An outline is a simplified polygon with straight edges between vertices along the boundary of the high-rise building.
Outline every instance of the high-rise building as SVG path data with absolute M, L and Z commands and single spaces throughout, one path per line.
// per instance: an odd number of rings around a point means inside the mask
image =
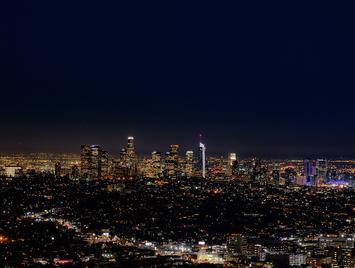
M 316 162 L 316 167 L 317 183 L 320 184 L 324 184 L 326 182 L 327 176 L 327 161 L 323 159 L 317 159 Z
M 178 149 L 179 149 L 179 145 L 170 145 L 169 150 L 166 154 L 165 157 L 165 175 L 169 178 L 173 178 L 178 176 L 179 175 L 178 172 L 179 154 Z
M 152 162 L 152 159 L 150 158 L 145 158 L 144 156 L 144 158 L 140 160 L 137 164 L 138 175 L 142 176 L 146 178 L 155 178 L 154 173 Z
M 90 170 L 91 154 L 91 150 L 89 145 L 81 145 L 81 175 L 84 177 L 88 177 L 90 174 Z
M 134 141 L 134 137 L 130 136 L 129 138 L 128 136 L 127 143 L 127 154 L 128 158 L 131 158 L 129 159 L 134 160 L 136 157 L 135 152 Z
M 167 177 L 171 177 L 174 172 L 174 167 L 173 163 L 172 158 L 169 151 L 168 150 L 165 154 L 164 159 L 164 176 Z
M 185 171 L 186 176 L 189 177 L 193 176 L 194 168 L 194 160 L 193 151 L 186 151 L 185 168 L 184 173 Z
M 101 146 L 97 145 L 92 145 L 90 146 L 91 152 L 90 171 L 90 177 L 93 178 L 100 178 L 101 176 L 102 170 L 101 161 L 102 151 Z
M 304 162 L 304 174 L 307 186 L 308 185 L 316 185 L 315 175 L 315 168 L 313 164 L 313 161 L 309 159 L 305 159 Z
M 234 162 L 238 160 L 237 159 L 236 153 L 229 153 L 228 156 L 227 164 L 226 169 L 226 174 L 227 176 L 231 176 L 233 172 L 232 173 Z
M 103 150 L 101 154 L 101 177 L 108 177 L 110 175 L 110 171 L 109 156 L 108 152 Z
M 310 183 L 311 182 L 312 170 L 312 164 L 310 159 L 305 159 L 304 162 L 304 175 L 306 179 L 306 183 Z
M 121 149 L 119 161 L 116 163 L 115 168 L 115 176 L 120 177 L 132 177 L 136 176 L 138 171 L 137 166 L 137 157 L 135 153 L 134 141 L 134 137 L 129 136 L 127 140 L 127 144 L 126 148 Z
M 241 234 L 229 234 L 227 238 L 227 250 L 229 255 L 231 256 L 246 255 L 247 253 L 247 241 L 245 237 Z
M 120 152 L 120 160 L 123 161 L 127 161 L 127 152 L 126 148 L 122 148 Z
M 85 178 L 101 178 L 102 176 L 102 165 L 104 162 L 104 170 L 106 167 L 106 158 L 108 158 L 108 153 L 106 152 L 103 153 L 101 146 L 97 145 L 82 145 L 81 148 L 81 175 Z M 103 159 L 103 155 L 104 153 L 104 157 Z
M 161 152 L 157 152 L 156 151 L 152 152 L 152 159 L 151 163 L 152 175 L 154 178 L 158 178 L 160 177 L 162 172 L 161 165 Z
M 139 162 L 142 163 L 141 170 L 145 177 L 150 178 L 160 178 L 162 175 L 161 152 L 153 151 L 151 154 L 151 158 L 149 159 L 145 159 L 142 161 Z
M 200 173 L 203 178 L 206 178 L 206 146 L 201 141 L 201 136 L 200 134 L 199 151 L 198 157 L 197 168 L 198 172 Z

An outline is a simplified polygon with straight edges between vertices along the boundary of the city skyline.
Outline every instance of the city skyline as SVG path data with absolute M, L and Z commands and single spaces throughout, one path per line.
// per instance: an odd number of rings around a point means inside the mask
M 330 159 L 346 159 L 350 160 L 355 158 L 355 156 L 349 155 L 332 155 L 325 153 L 310 153 L 306 154 L 300 153 L 293 153 L 293 154 L 269 152 L 263 153 L 254 153 L 241 150 L 241 151 L 230 149 L 227 151 L 211 151 L 208 148 L 208 156 L 206 153 L 206 157 L 225 157 L 234 152 L 238 152 L 238 157 L 246 159 L 256 157 L 266 159 L 303 159 L 319 159 L 323 158 Z M 0 151 L 0 154 L 5 155 L 20 155 L 43 154 L 49 154 L 60 155 L 64 154 L 75 155 L 79 155 L 81 151 L 77 148 L 81 144 L 76 144 L 75 148 L 63 151 L 63 150 L 55 151 L 57 150 L 24 150 L 20 151 L 14 150 L 7 151 L 7 150 Z M 143 144 L 138 140 L 138 147 L 136 149 L 137 156 L 142 157 L 146 157 L 151 155 L 151 153 L 158 152 L 163 152 L 167 150 L 170 145 L 179 143 L 174 142 L 160 146 L 152 147 L 149 148 L 143 145 L 145 149 L 143 151 L 139 146 Z M 87 145 L 104 147 L 112 156 L 117 156 L 121 153 L 120 151 L 124 146 L 124 136 L 113 146 L 109 147 L 105 142 L 101 143 L 89 143 L 91 142 L 81 143 Z M 201 143 L 196 138 L 195 144 L 189 143 L 193 145 L 188 146 L 185 144 L 179 144 L 181 156 L 182 154 L 190 151 L 196 153 L 200 150 Z M 218 148 L 217 144 L 214 148 Z M 133 136 L 127 136 L 133 138 Z
M 349 154 L 333 154 L 316 152 L 308 153 L 288 153 L 274 152 L 270 151 L 254 153 L 244 149 L 243 151 L 244 146 L 241 146 L 240 152 L 238 149 L 231 148 L 226 151 L 221 151 L 218 145 L 214 144 L 212 152 L 210 149 L 211 147 L 209 143 L 208 156 L 216 157 L 217 156 L 226 156 L 232 152 L 238 152 L 238 157 L 245 158 L 250 158 L 257 157 L 267 159 L 315 159 L 319 158 L 334 159 L 354 159 L 355 155 Z M 172 142 L 158 146 L 153 145 L 150 147 L 138 140 L 136 151 L 138 156 L 143 157 L 149 156 L 153 152 L 159 151 L 162 152 L 166 151 L 171 144 L 179 144 L 180 152 L 185 152 L 192 151 L 197 153 L 200 147 L 200 145 L 197 138 L 192 142 L 188 141 L 187 143 L 180 144 L 176 142 Z M 24 154 L 25 155 L 41 153 L 48 154 L 46 153 L 59 154 L 68 154 L 77 155 L 81 152 L 77 149 L 80 144 L 75 144 L 72 149 L 64 150 L 55 150 L 51 149 L 43 150 L 35 150 L 31 149 L 27 150 L 0 150 L 0 154 L 7 155 L 11 154 L 18 155 Z M 96 142 L 86 142 L 81 144 L 95 145 L 105 147 L 112 155 L 116 156 L 120 154 L 120 150 L 125 146 L 125 137 L 121 137 L 117 141 L 113 141 L 105 143 L 104 141 L 100 143 Z M 249 147 L 253 149 L 253 146 Z M 144 148 L 143 150 L 140 146 Z M 134 136 L 127 136 L 130 137 Z
M 8 1 L 2 5 L 0 32 L 0 267 L 131 267 L 158 268 L 162 267 L 305 268 L 355 268 L 355 79 L 355 20 L 353 3 L 314 1 L 149 1 L 37 1 Z

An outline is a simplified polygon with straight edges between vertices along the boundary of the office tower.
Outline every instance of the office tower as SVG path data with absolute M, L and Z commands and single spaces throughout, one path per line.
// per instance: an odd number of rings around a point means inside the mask
M 316 162 L 316 170 L 317 180 L 318 184 L 322 184 L 326 183 L 327 177 L 327 161 L 323 159 L 317 159 Z
M 306 180 L 306 184 L 309 185 L 315 185 L 315 169 L 311 160 L 309 159 L 305 159 L 304 162 L 304 175 Z
M 152 151 L 152 163 L 153 175 L 156 179 L 157 178 L 161 177 L 162 173 L 161 158 L 161 152 L 154 151 L 153 153 Z
M 56 178 L 59 178 L 61 175 L 61 164 L 60 162 L 56 162 L 55 164 L 55 168 L 54 173 Z
M 120 152 L 120 161 L 125 162 L 123 161 L 127 161 L 127 152 L 126 148 L 122 148 Z
M 208 172 L 214 177 L 223 177 L 225 174 L 225 159 L 222 157 L 211 157 L 209 160 Z M 202 168 L 201 171 L 199 174 L 202 178 Z
M 88 145 L 81 145 L 81 175 L 84 177 L 88 177 L 90 173 L 91 152 L 90 146 Z
M 178 171 L 179 155 L 178 153 L 179 145 L 170 145 L 169 150 L 166 154 L 165 157 L 165 175 L 169 178 L 174 178 L 178 176 Z
M 178 172 L 179 154 L 179 145 L 170 145 L 169 152 L 170 152 L 170 156 L 172 163 L 172 175 L 173 177 L 177 177 L 178 176 Z
M 115 169 L 115 176 L 120 177 L 128 178 L 136 176 L 138 171 L 137 166 L 137 158 L 135 152 L 134 141 L 134 137 L 129 136 L 131 137 L 128 137 L 127 142 L 126 148 L 122 148 L 120 154 L 119 160 L 116 164 Z
M 102 151 L 103 153 L 101 146 L 97 145 L 82 145 L 81 148 L 81 175 L 85 178 L 101 178 L 102 176 Z
M 185 165 L 185 169 L 184 171 L 186 176 L 189 177 L 193 176 L 194 168 L 194 164 L 193 151 L 186 151 L 186 158 Z
M 139 162 L 142 163 L 141 167 L 141 171 L 144 175 L 145 177 L 150 178 L 160 178 L 162 175 L 161 152 L 153 151 L 151 154 L 151 158 L 149 159 L 145 159 L 142 161 Z
M 110 171 L 109 156 L 108 152 L 103 150 L 101 154 L 101 177 L 108 177 L 110 175 Z
M 197 169 L 203 178 L 206 178 L 206 148 L 205 144 L 202 143 L 201 138 L 202 136 L 200 135 L 199 149 L 198 152 L 199 152 L 198 157 Z
M 128 136 L 127 143 L 127 155 L 129 159 L 133 161 L 136 158 L 134 144 L 134 137 L 130 136 L 129 138 Z
M 228 158 L 228 162 L 229 166 L 232 166 L 233 164 L 237 159 L 236 153 L 229 153 Z
M 227 176 L 231 176 L 233 172 L 232 173 L 234 162 L 238 160 L 237 159 L 236 153 L 230 153 L 229 152 L 227 161 L 226 174 Z
M 307 159 L 305 160 L 304 161 L 304 174 L 306 181 L 306 183 L 310 184 L 311 180 L 312 172 L 312 165 L 311 160 Z
M 144 158 L 139 161 L 139 163 L 137 163 L 137 175 L 142 176 L 146 178 L 155 178 L 154 173 L 154 172 L 152 164 L 152 160 L 153 159 L 144 157 Z
M 241 234 L 229 234 L 227 238 L 227 250 L 229 255 L 231 256 L 246 255 L 247 253 L 247 241 L 245 237 Z
M 169 150 L 174 157 L 178 157 L 178 155 L 179 145 L 170 145 Z
M 165 153 L 164 164 L 164 176 L 167 177 L 171 177 L 174 172 L 173 171 L 174 167 L 173 169 L 173 162 L 171 156 L 170 157 L 170 153 L 169 151 Z
M 125 148 L 122 148 L 120 152 L 120 154 L 118 160 L 115 161 L 114 166 L 114 176 L 120 178 L 128 176 L 127 173 L 128 173 L 127 170 L 128 168 L 126 167 L 127 163 L 127 153 Z
M 100 178 L 101 176 L 102 169 L 101 168 L 101 161 L 102 151 L 101 146 L 97 145 L 92 145 L 90 146 L 91 152 L 90 171 L 90 177 L 93 178 Z

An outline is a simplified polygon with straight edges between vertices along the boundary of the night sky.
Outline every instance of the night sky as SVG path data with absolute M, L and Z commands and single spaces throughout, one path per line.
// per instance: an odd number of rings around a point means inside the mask
M 165 151 L 170 144 L 180 144 L 183 150 L 197 148 L 199 132 L 203 134 L 209 154 L 225 154 L 233 151 L 243 156 L 284 156 L 355 157 L 354 91 L 355 59 L 355 26 L 354 7 L 332 1 L 279 1 L 58 1 L 21 1 L 1 7 L 3 20 L 0 25 L 0 65 L 1 111 L 0 152 L 79 152 L 81 143 L 99 144 L 112 153 L 118 153 L 129 135 L 135 136 L 137 151 L 145 154 L 155 149 Z

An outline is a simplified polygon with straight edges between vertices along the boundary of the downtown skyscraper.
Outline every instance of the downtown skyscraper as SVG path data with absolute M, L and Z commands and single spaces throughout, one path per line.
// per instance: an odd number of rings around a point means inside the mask
M 137 175 L 137 156 L 135 152 L 134 139 L 134 137 L 130 136 L 127 139 L 127 143 L 126 148 L 122 148 L 121 151 L 119 159 L 116 163 L 115 166 L 115 175 L 119 177 L 133 177 Z
M 179 145 L 173 144 L 171 146 L 170 144 L 169 150 L 170 151 L 166 152 L 165 159 L 165 175 L 169 178 L 174 178 L 178 176 L 179 171 L 178 166 L 179 168 Z
M 204 178 L 206 178 L 206 147 L 204 143 L 202 143 L 202 137 L 200 134 L 200 138 L 198 154 L 197 170 L 201 175 Z
M 108 154 L 106 151 L 102 150 L 101 146 L 97 145 L 82 145 L 81 148 L 81 175 L 85 178 L 100 178 L 104 175 L 105 177 L 108 173 Z

